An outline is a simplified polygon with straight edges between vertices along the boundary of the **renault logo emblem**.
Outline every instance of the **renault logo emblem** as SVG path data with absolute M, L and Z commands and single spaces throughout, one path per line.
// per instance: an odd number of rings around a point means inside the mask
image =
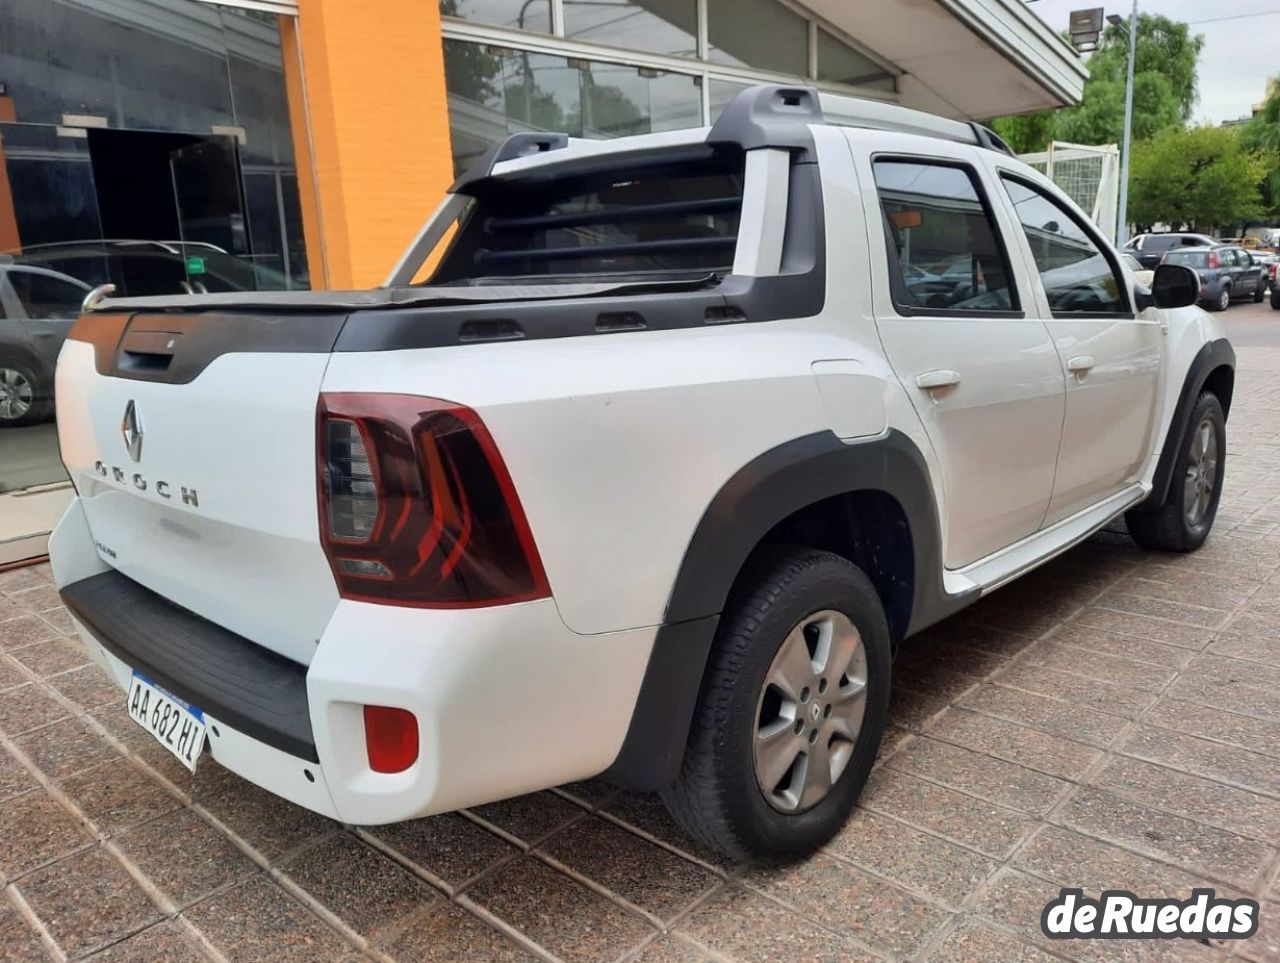
M 143 425 L 134 401 L 130 400 L 126 407 L 121 427 L 123 438 L 128 452 L 133 461 L 140 462 L 144 433 Z

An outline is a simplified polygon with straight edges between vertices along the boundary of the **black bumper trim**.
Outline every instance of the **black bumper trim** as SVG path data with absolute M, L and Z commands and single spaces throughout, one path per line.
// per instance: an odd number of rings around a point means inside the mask
M 108 571 L 62 587 L 61 598 L 74 617 L 113 655 L 170 691 L 242 733 L 293 756 L 318 763 L 306 688 L 306 666 L 293 662 L 180 607 L 116 571 Z

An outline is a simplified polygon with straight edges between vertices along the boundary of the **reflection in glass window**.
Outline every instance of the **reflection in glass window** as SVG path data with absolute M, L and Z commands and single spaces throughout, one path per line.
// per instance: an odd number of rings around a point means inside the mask
M 17 265 L 7 265 L 4 273 L 23 315 L 31 319 L 73 319 L 78 316 L 80 307 L 90 289 L 87 285 L 73 278 L 49 271 Z
M 952 311 L 1008 310 L 1017 307 L 1005 253 L 1000 246 L 989 207 L 979 193 L 972 172 L 960 167 L 895 161 L 877 161 L 874 166 L 876 182 L 891 246 L 897 260 L 902 282 L 894 285 L 895 302 L 908 307 Z
M 1022 182 L 1004 178 L 1004 185 L 1015 207 L 1036 262 L 1053 314 L 1128 313 L 1128 308 L 1121 283 L 1112 265 L 1100 248 L 1070 213 L 1057 202 Z
M 497 26 L 547 33 L 551 33 L 551 0 L 440 0 L 441 15 L 451 16 Z
M 695 56 L 697 39 L 697 12 L 695 0 L 564 0 L 565 35 L 569 39 L 675 56 Z
M 699 126 L 701 113 L 697 77 L 621 65 L 589 62 L 582 69 L 583 91 L 582 136 L 594 138 L 603 138 Z
M 700 118 L 700 94 L 695 77 L 657 70 L 559 57 L 446 39 L 444 46 L 447 90 L 449 95 L 451 139 L 456 172 L 463 171 L 491 146 L 517 131 L 541 130 L 565 132 L 577 137 L 602 138 L 697 126 Z
M 708 20 L 708 59 L 715 62 L 757 68 L 808 77 L 808 23 L 804 18 L 773 0 L 707 0 Z
M 854 86 L 873 87 L 892 91 L 895 87 L 894 79 L 879 65 L 826 31 L 819 28 L 817 35 L 817 79 Z
M 735 97 L 749 86 L 748 84 L 712 79 L 709 82 L 709 122 L 713 124 L 722 111 Z

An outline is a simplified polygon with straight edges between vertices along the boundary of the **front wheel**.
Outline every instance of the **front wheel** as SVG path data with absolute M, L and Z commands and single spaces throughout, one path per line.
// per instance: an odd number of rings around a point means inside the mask
M 693 838 L 737 858 L 757 862 L 801 858 L 815 850 L 839 830 L 851 811 L 870 773 L 885 725 L 890 685 L 890 638 L 881 600 L 863 572 L 843 557 L 810 549 L 785 547 L 763 556 L 733 594 L 723 617 L 704 681 L 680 774 L 662 796 L 676 820 Z
M 1206 391 L 1198 399 L 1192 411 L 1164 501 L 1155 510 L 1134 510 L 1126 513 L 1126 523 L 1131 536 L 1144 548 L 1174 552 L 1189 552 L 1201 547 L 1211 530 L 1220 498 L 1225 469 L 1225 418 L 1218 397 Z
M 1259 279 L 1254 292 L 1253 301 L 1255 303 L 1261 303 L 1267 295 L 1267 289 L 1265 280 Z
M 1280 285 L 1273 284 L 1271 288 L 1270 299 L 1271 308 L 1275 310 L 1280 310 Z

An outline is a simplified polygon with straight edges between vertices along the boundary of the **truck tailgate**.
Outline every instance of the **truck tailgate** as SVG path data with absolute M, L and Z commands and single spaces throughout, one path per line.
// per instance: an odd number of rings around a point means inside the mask
M 193 613 L 299 663 L 307 664 L 338 599 L 337 590 L 319 538 L 317 507 L 316 413 L 320 384 L 343 316 L 227 317 L 211 313 L 185 316 L 100 315 L 83 318 L 64 345 L 57 370 L 56 391 L 62 457 L 80 495 L 93 540 L 102 559 L 123 574 Z

